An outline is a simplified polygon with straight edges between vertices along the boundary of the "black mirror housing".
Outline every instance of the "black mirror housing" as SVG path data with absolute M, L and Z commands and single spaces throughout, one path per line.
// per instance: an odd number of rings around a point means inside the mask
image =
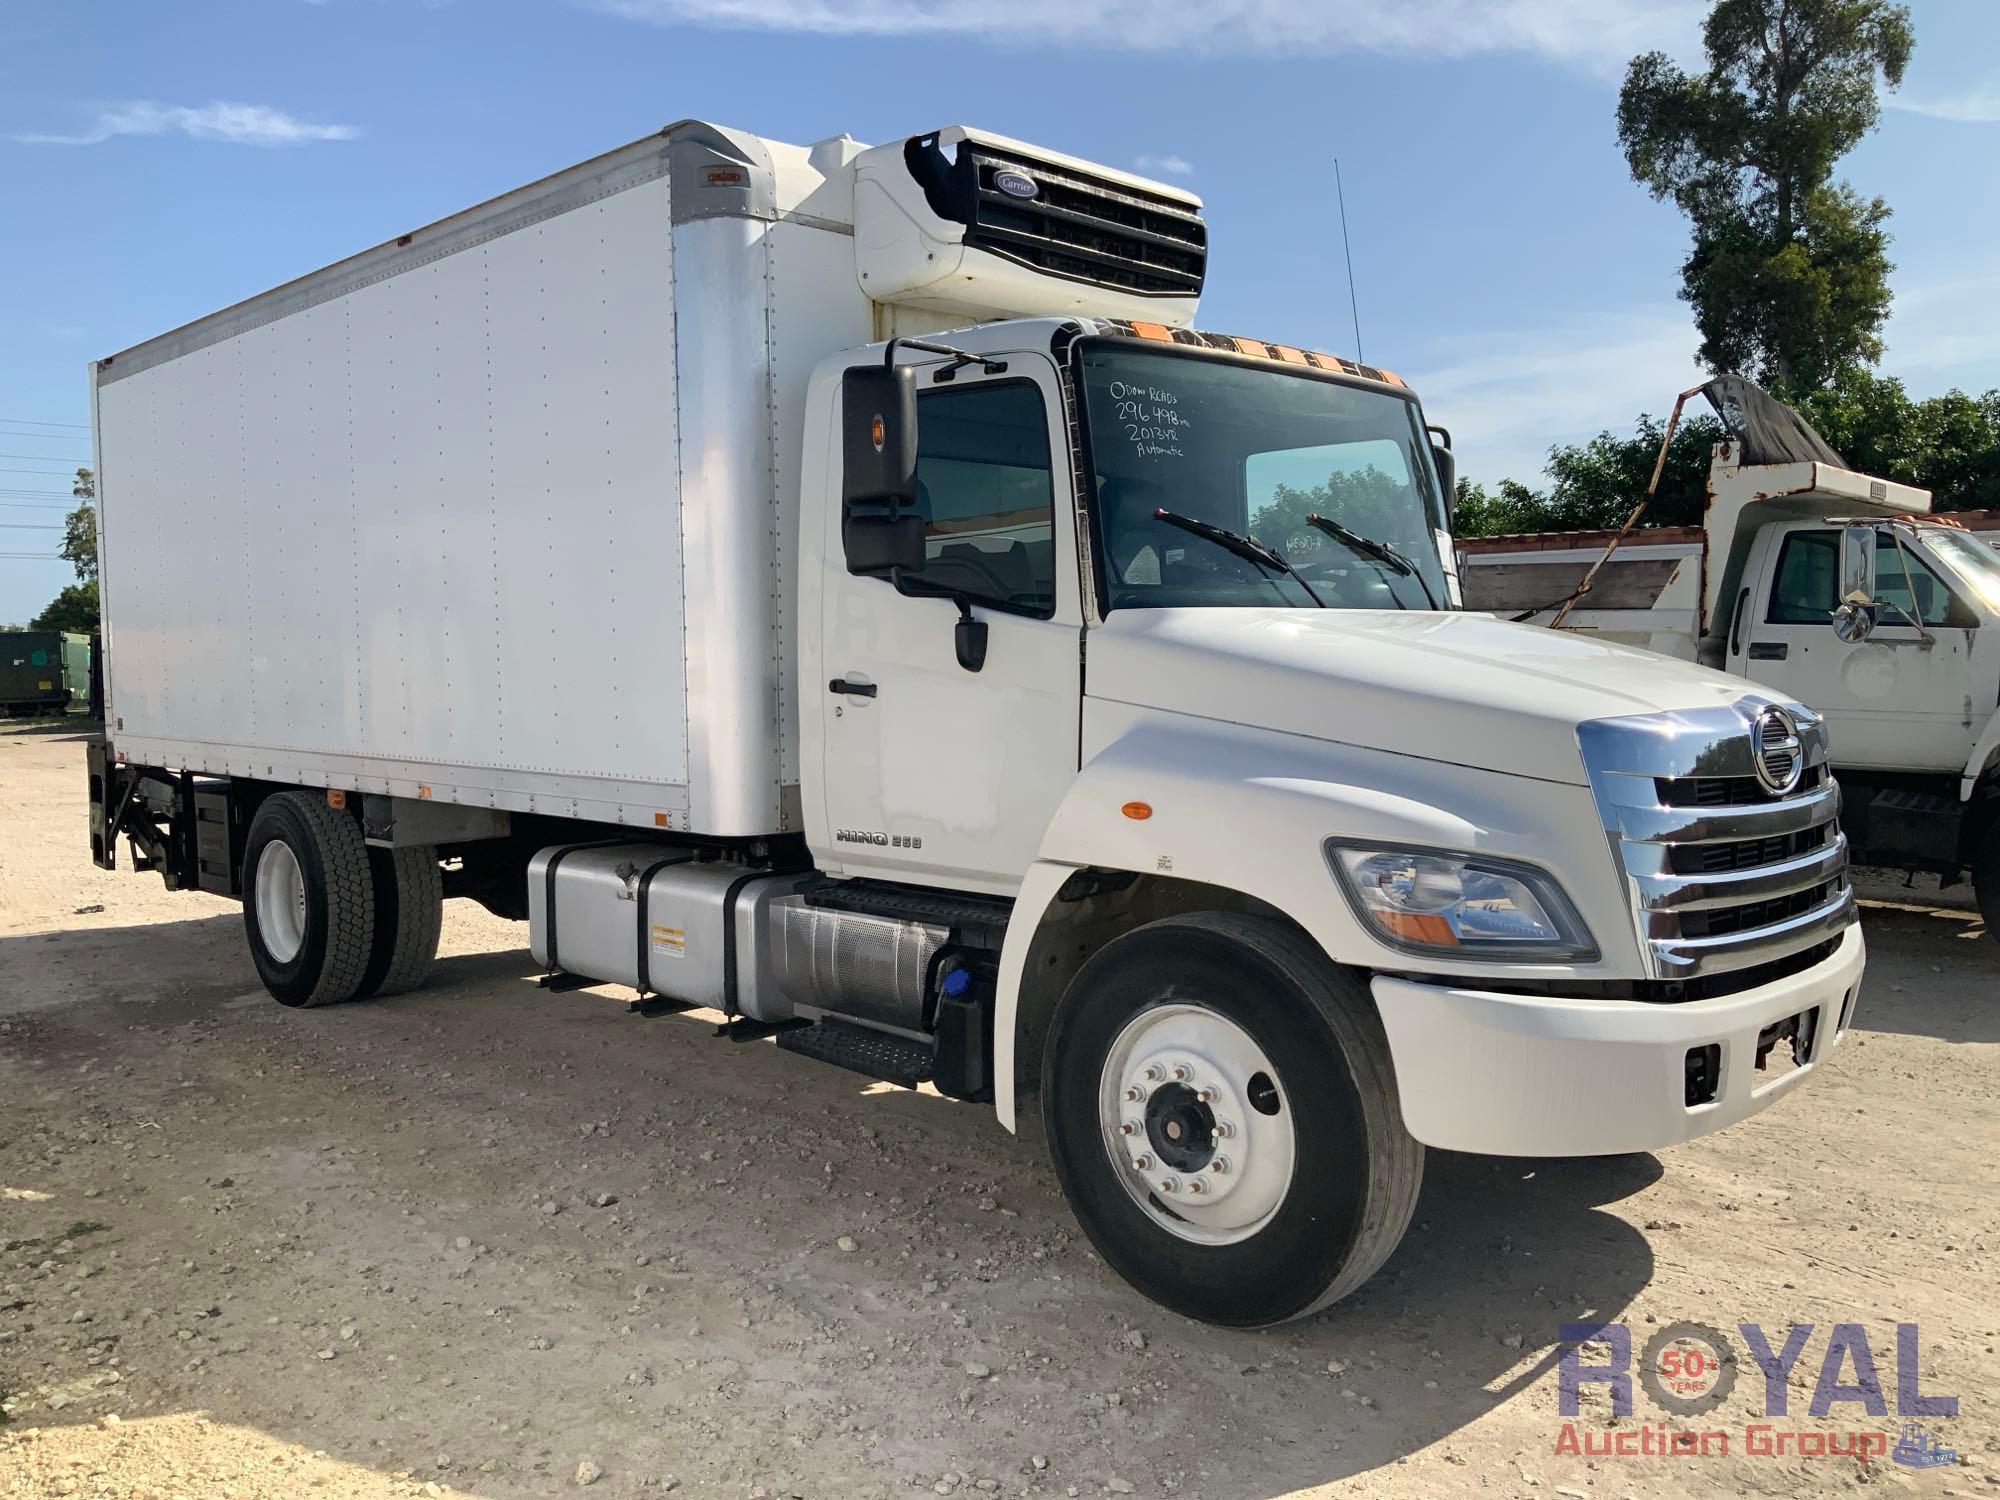
M 871 365 L 847 369 L 842 378 L 842 536 L 848 571 L 859 576 L 885 576 L 900 568 L 920 569 L 925 561 L 924 520 L 911 511 L 917 500 L 917 415 L 914 371 L 907 367 Z
M 913 504 L 917 496 L 917 414 L 914 372 L 911 368 L 871 365 L 847 369 L 842 380 L 843 503 L 900 508 Z
M 842 531 L 843 547 L 848 572 L 860 576 L 888 577 L 898 570 L 920 571 L 926 562 L 925 522 L 914 513 L 899 515 L 857 513 L 850 508 L 843 517 Z
M 1442 499 L 1447 531 L 1451 526 L 1457 503 L 1455 458 L 1450 448 L 1434 442 L 1431 448 L 1434 463 L 1442 490 Z

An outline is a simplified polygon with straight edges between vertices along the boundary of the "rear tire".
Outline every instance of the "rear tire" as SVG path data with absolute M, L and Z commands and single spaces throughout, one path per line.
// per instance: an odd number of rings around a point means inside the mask
M 2000 943 L 2000 816 L 1989 823 L 1973 852 L 1972 875 L 1978 906 L 1984 920 L 1989 938 Z
M 1354 1290 L 1388 1259 L 1408 1226 L 1421 1184 L 1424 1148 L 1404 1130 L 1388 1044 L 1366 988 L 1293 928 L 1271 918 L 1212 913 L 1170 918 L 1140 927 L 1105 946 L 1078 973 L 1059 1008 L 1044 1055 L 1044 1114 L 1059 1180 L 1087 1236 L 1109 1265 L 1148 1297 L 1183 1315 L 1229 1327 L 1262 1327 L 1306 1316 Z
M 357 996 L 371 956 L 375 909 L 374 885 L 365 841 L 356 820 L 327 806 L 322 794 L 294 791 L 271 796 L 259 807 L 246 838 L 243 878 L 245 931 L 253 959 L 266 989 L 283 1005 L 313 1007 L 346 1001 Z
M 439 944 L 442 912 L 442 874 L 434 845 L 393 849 L 369 848 L 374 892 L 374 929 L 369 964 L 358 991 L 358 997 L 387 997 L 419 988 L 429 977 Z

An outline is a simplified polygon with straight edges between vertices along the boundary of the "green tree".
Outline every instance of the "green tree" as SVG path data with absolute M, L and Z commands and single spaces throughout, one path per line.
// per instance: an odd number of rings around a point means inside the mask
M 30 622 L 28 628 L 38 630 L 57 630 L 90 634 L 99 627 L 100 619 L 98 583 L 93 579 L 86 582 L 66 586 L 50 604 Z
M 80 467 L 76 471 L 71 493 L 80 503 L 66 515 L 64 539 L 60 548 L 60 556 L 71 563 L 80 581 L 94 583 L 98 570 L 98 541 L 97 520 L 94 506 L 95 492 L 94 471 Z
M 1481 484 L 1462 478 L 1457 483 L 1457 500 L 1452 527 L 1455 535 L 1468 537 L 1497 535 L 1558 529 L 1549 497 L 1511 479 L 1500 480 L 1491 493 Z
M 1693 305 L 1704 363 L 1716 371 L 1752 373 L 1767 384 L 1795 392 L 1817 388 L 1851 365 L 1877 361 L 1890 300 L 1886 203 L 1831 181 L 1835 163 L 1878 125 L 1878 86 L 1899 87 L 1914 44 L 1908 9 L 1887 0 L 1717 0 L 1703 28 L 1707 71 L 1687 74 L 1660 51 L 1638 56 L 1630 64 L 1618 102 L 1618 135 L 1633 176 L 1658 199 L 1673 202 L 1691 221 L 1694 245 L 1682 271 L 1682 297 Z
M 1900 380 L 1849 366 L 1827 385 L 1798 399 L 1797 408 L 1854 470 L 1929 489 L 1937 512 L 2000 507 L 2000 389 L 1976 397 L 1957 390 L 1920 401 L 1911 399 Z M 1521 531 L 1604 529 L 1618 525 L 1643 493 L 1658 454 L 1664 423 L 1643 414 L 1628 432 L 1603 431 L 1586 443 L 1559 445 L 1549 451 L 1550 490 L 1537 492 L 1508 479 L 1493 492 L 1461 480 L 1454 533 L 1466 537 Z M 1725 435 L 1719 423 L 1707 414 L 1684 415 L 1671 446 L 1658 493 L 1640 524 L 1647 526 L 1700 524 L 1712 446 Z

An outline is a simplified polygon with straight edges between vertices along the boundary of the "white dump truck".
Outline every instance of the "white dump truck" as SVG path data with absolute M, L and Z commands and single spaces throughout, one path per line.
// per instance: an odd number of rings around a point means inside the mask
M 93 853 L 108 868 L 121 841 L 171 885 L 241 897 L 250 957 L 273 997 L 303 1007 L 411 989 L 430 969 L 446 895 L 525 920 L 548 987 L 629 986 L 639 1011 L 705 1008 L 720 1031 L 992 1106 L 1008 1131 L 1039 1117 L 1074 1212 L 1107 1261 L 1146 1294 L 1192 1317 L 1250 1327 L 1304 1315 L 1359 1285 L 1394 1250 L 1417 1201 L 1425 1146 L 1516 1155 L 1634 1152 L 1673 1144 L 1755 1113 L 1817 1069 L 1850 1022 L 1864 961 L 1817 714 L 1725 674 L 1454 609 L 1449 447 L 1389 370 L 1294 346 L 1192 331 L 1208 255 L 1199 201 L 1178 188 L 956 126 L 866 150 L 845 136 L 802 148 L 688 121 L 102 360 L 94 366 L 110 719 L 90 758 Z
M 2000 551 L 2000 515 L 1932 516 L 1929 492 L 1849 470 L 1795 415 L 1753 388 L 1745 397 L 1792 420 L 1745 424 L 1714 449 L 1700 527 L 1607 533 L 1460 539 L 1464 603 L 1700 662 L 1809 705 L 1825 721 L 1850 855 L 1861 863 L 1936 874 L 1949 885 L 1971 878 L 1990 935 L 2000 941 Z M 1726 423 L 1742 416 L 1739 399 L 1720 403 Z M 1571 601 L 1572 586 L 1588 573 L 1592 587 Z

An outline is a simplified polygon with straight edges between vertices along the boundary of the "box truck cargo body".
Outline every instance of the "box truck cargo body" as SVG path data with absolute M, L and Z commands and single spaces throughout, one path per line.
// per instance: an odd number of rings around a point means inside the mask
M 721 1031 L 993 1107 L 1008 1130 L 1038 1110 L 1067 1196 L 1107 1262 L 1148 1294 L 1192 1316 L 1249 1326 L 1302 1315 L 1358 1286 L 1391 1252 L 1414 1209 L 1425 1145 L 1529 1155 L 1633 1151 L 1690 1137 L 1766 1107 L 1813 1073 L 1849 1023 L 1863 959 L 1817 716 L 1717 673 L 1459 612 L 1448 528 L 1453 458 L 1405 383 L 1380 366 L 1191 326 L 1208 259 L 1200 202 L 1180 189 L 962 126 L 866 149 L 845 136 L 802 148 L 690 121 L 97 362 L 108 728 L 90 755 L 93 857 L 242 899 L 250 959 L 276 999 L 311 1006 L 413 989 L 429 971 L 447 895 L 523 919 L 549 989 L 626 986 L 639 1010 L 710 1009 Z M 1810 860 L 1769 851 L 1796 830 L 1813 832 Z
M 115 609 L 109 683 L 120 746 L 130 755 L 215 772 L 686 831 L 743 836 L 798 828 L 796 718 L 787 663 L 796 617 L 782 563 L 795 522 L 804 382 L 826 351 L 871 338 L 870 304 L 855 284 L 848 216 L 802 151 L 783 157 L 719 133 L 681 131 L 579 167 L 116 357 L 96 377 L 106 511 Z M 753 179 L 781 218 L 717 210 L 751 207 Z

